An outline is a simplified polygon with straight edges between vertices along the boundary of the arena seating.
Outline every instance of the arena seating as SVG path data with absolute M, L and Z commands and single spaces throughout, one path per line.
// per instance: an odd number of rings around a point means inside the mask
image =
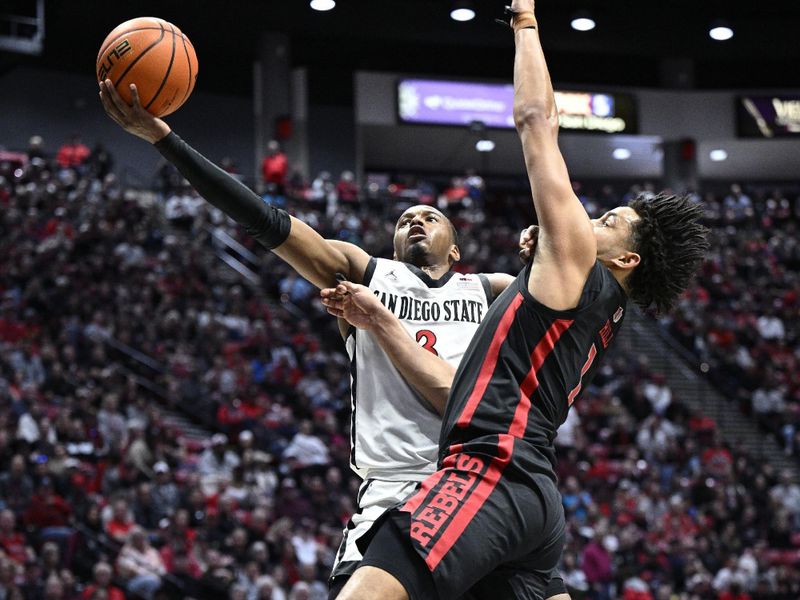
M 349 376 L 335 324 L 323 310 L 315 290 L 166 172 L 160 192 L 125 188 L 91 158 L 65 169 L 46 155 L 0 161 L 0 457 L 0 589 L 5 599 L 147 598 L 326 599 L 325 581 L 360 482 L 348 469 Z M 574 598 L 775 600 L 800 597 L 800 490 L 793 478 L 726 445 L 711 420 L 690 412 L 643 362 L 619 351 L 602 369 L 559 433 L 560 479 L 569 531 L 562 572 Z M 709 375 L 735 406 L 751 412 L 763 427 L 783 439 L 787 452 L 798 452 L 800 393 L 796 365 L 799 248 L 796 241 L 800 202 L 772 191 L 743 200 L 740 193 L 704 197 L 714 234 L 714 248 L 697 284 L 663 325 L 708 366 Z M 272 197 L 328 237 L 355 242 L 379 256 L 390 256 L 393 221 L 399 209 L 419 200 L 438 201 L 429 184 L 366 189 L 358 201 L 338 202 L 334 185 L 321 197 L 290 183 L 287 197 Z M 462 271 L 517 271 L 516 242 L 521 224 L 506 217 L 514 197 L 492 197 L 473 179 L 462 194 L 441 189 L 462 237 Z M 261 286 L 253 286 L 216 258 L 211 240 L 212 228 L 220 228 L 258 255 Z M 637 191 L 598 187 L 598 193 L 579 192 L 591 214 Z M 201 439 L 174 414 L 185 416 L 209 435 Z

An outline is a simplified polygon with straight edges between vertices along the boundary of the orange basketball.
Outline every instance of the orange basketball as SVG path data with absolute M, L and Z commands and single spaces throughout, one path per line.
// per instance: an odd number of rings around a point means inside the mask
M 169 22 L 153 17 L 140 17 L 122 23 L 106 37 L 97 56 L 96 71 L 98 81 L 110 79 L 125 102 L 131 103 L 130 83 L 136 84 L 141 105 L 156 117 L 165 116 L 177 110 L 189 97 L 194 87 L 198 72 L 198 62 L 194 48 L 186 35 Z

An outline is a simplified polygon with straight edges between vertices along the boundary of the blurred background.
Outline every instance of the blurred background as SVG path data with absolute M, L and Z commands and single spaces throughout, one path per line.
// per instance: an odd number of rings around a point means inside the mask
M 153 598 L 321 599 L 341 532 L 352 513 L 359 480 L 349 471 L 349 366 L 334 324 L 317 300 L 317 291 L 206 203 L 154 149 L 121 130 L 101 111 L 93 69 L 100 43 L 117 24 L 138 16 L 158 16 L 179 26 L 198 50 L 199 76 L 193 96 L 167 121 L 184 139 L 270 202 L 286 208 L 328 237 L 357 243 L 376 256 L 390 256 L 394 221 L 405 208 L 422 202 L 442 208 L 462 232 L 461 272 L 519 271 L 515 250 L 519 229 L 535 220 L 519 140 L 511 122 L 513 36 L 493 19 L 502 15 L 502 3 L 447 0 L 294 0 L 290 2 L 90 2 L 6 0 L 0 8 L 0 588 L 2 599 Z M 691 194 L 705 209 L 714 245 L 696 281 L 672 315 L 631 314 L 617 349 L 559 432 L 559 479 L 570 529 L 561 569 L 573 598 L 773 600 L 800 598 L 800 376 L 800 244 L 800 69 L 800 4 L 786 0 L 764 2 L 541 1 L 536 12 L 561 115 L 560 143 L 576 192 L 590 215 L 660 189 Z

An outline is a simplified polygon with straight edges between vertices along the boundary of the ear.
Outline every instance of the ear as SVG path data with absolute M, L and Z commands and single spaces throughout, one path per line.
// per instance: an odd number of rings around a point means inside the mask
M 460 250 L 458 246 L 452 245 L 449 252 L 448 257 L 451 265 L 459 261 L 460 259 Z
M 629 270 L 634 268 L 640 264 L 641 260 L 640 255 L 634 252 L 626 252 L 610 261 L 616 268 L 623 270 Z

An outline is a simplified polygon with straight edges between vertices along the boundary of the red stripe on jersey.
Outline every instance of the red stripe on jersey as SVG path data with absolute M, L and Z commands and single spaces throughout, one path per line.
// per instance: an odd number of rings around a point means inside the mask
M 527 427 L 528 415 L 531 405 L 530 397 L 539 386 L 537 374 L 542 365 L 551 352 L 561 336 L 572 324 L 573 320 L 558 319 L 550 326 L 531 354 L 531 369 L 520 386 L 520 397 L 508 434 L 521 439 Z
M 416 511 L 427 497 L 433 488 L 437 485 L 447 472 L 447 470 L 443 468 L 434 473 L 424 480 L 421 485 L 419 490 L 405 502 L 403 506 L 399 510 L 402 512 L 408 512 L 412 514 Z
M 433 488 L 437 485 L 445 474 L 448 467 L 452 468 L 455 463 L 455 457 L 461 450 L 463 444 L 453 444 L 448 450 L 448 455 L 443 462 L 442 468 L 433 473 L 421 483 L 420 488 L 414 495 L 409 498 L 406 502 L 399 510 L 403 512 L 408 512 L 413 514 L 419 507 Z
M 514 438 L 501 433 L 498 445 L 498 455 L 493 458 L 478 484 L 452 520 L 446 527 L 425 558 L 426 562 L 431 572 L 437 567 L 443 557 L 452 547 L 485 502 L 497 484 L 506 466 L 510 461 L 513 448 Z
M 482 364 L 476 382 L 463 410 L 455 425 L 463 428 L 468 426 L 495 370 L 501 346 L 506 338 L 517 311 L 525 298 L 518 292 L 512 300 L 502 317 L 495 332 L 488 351 Z

